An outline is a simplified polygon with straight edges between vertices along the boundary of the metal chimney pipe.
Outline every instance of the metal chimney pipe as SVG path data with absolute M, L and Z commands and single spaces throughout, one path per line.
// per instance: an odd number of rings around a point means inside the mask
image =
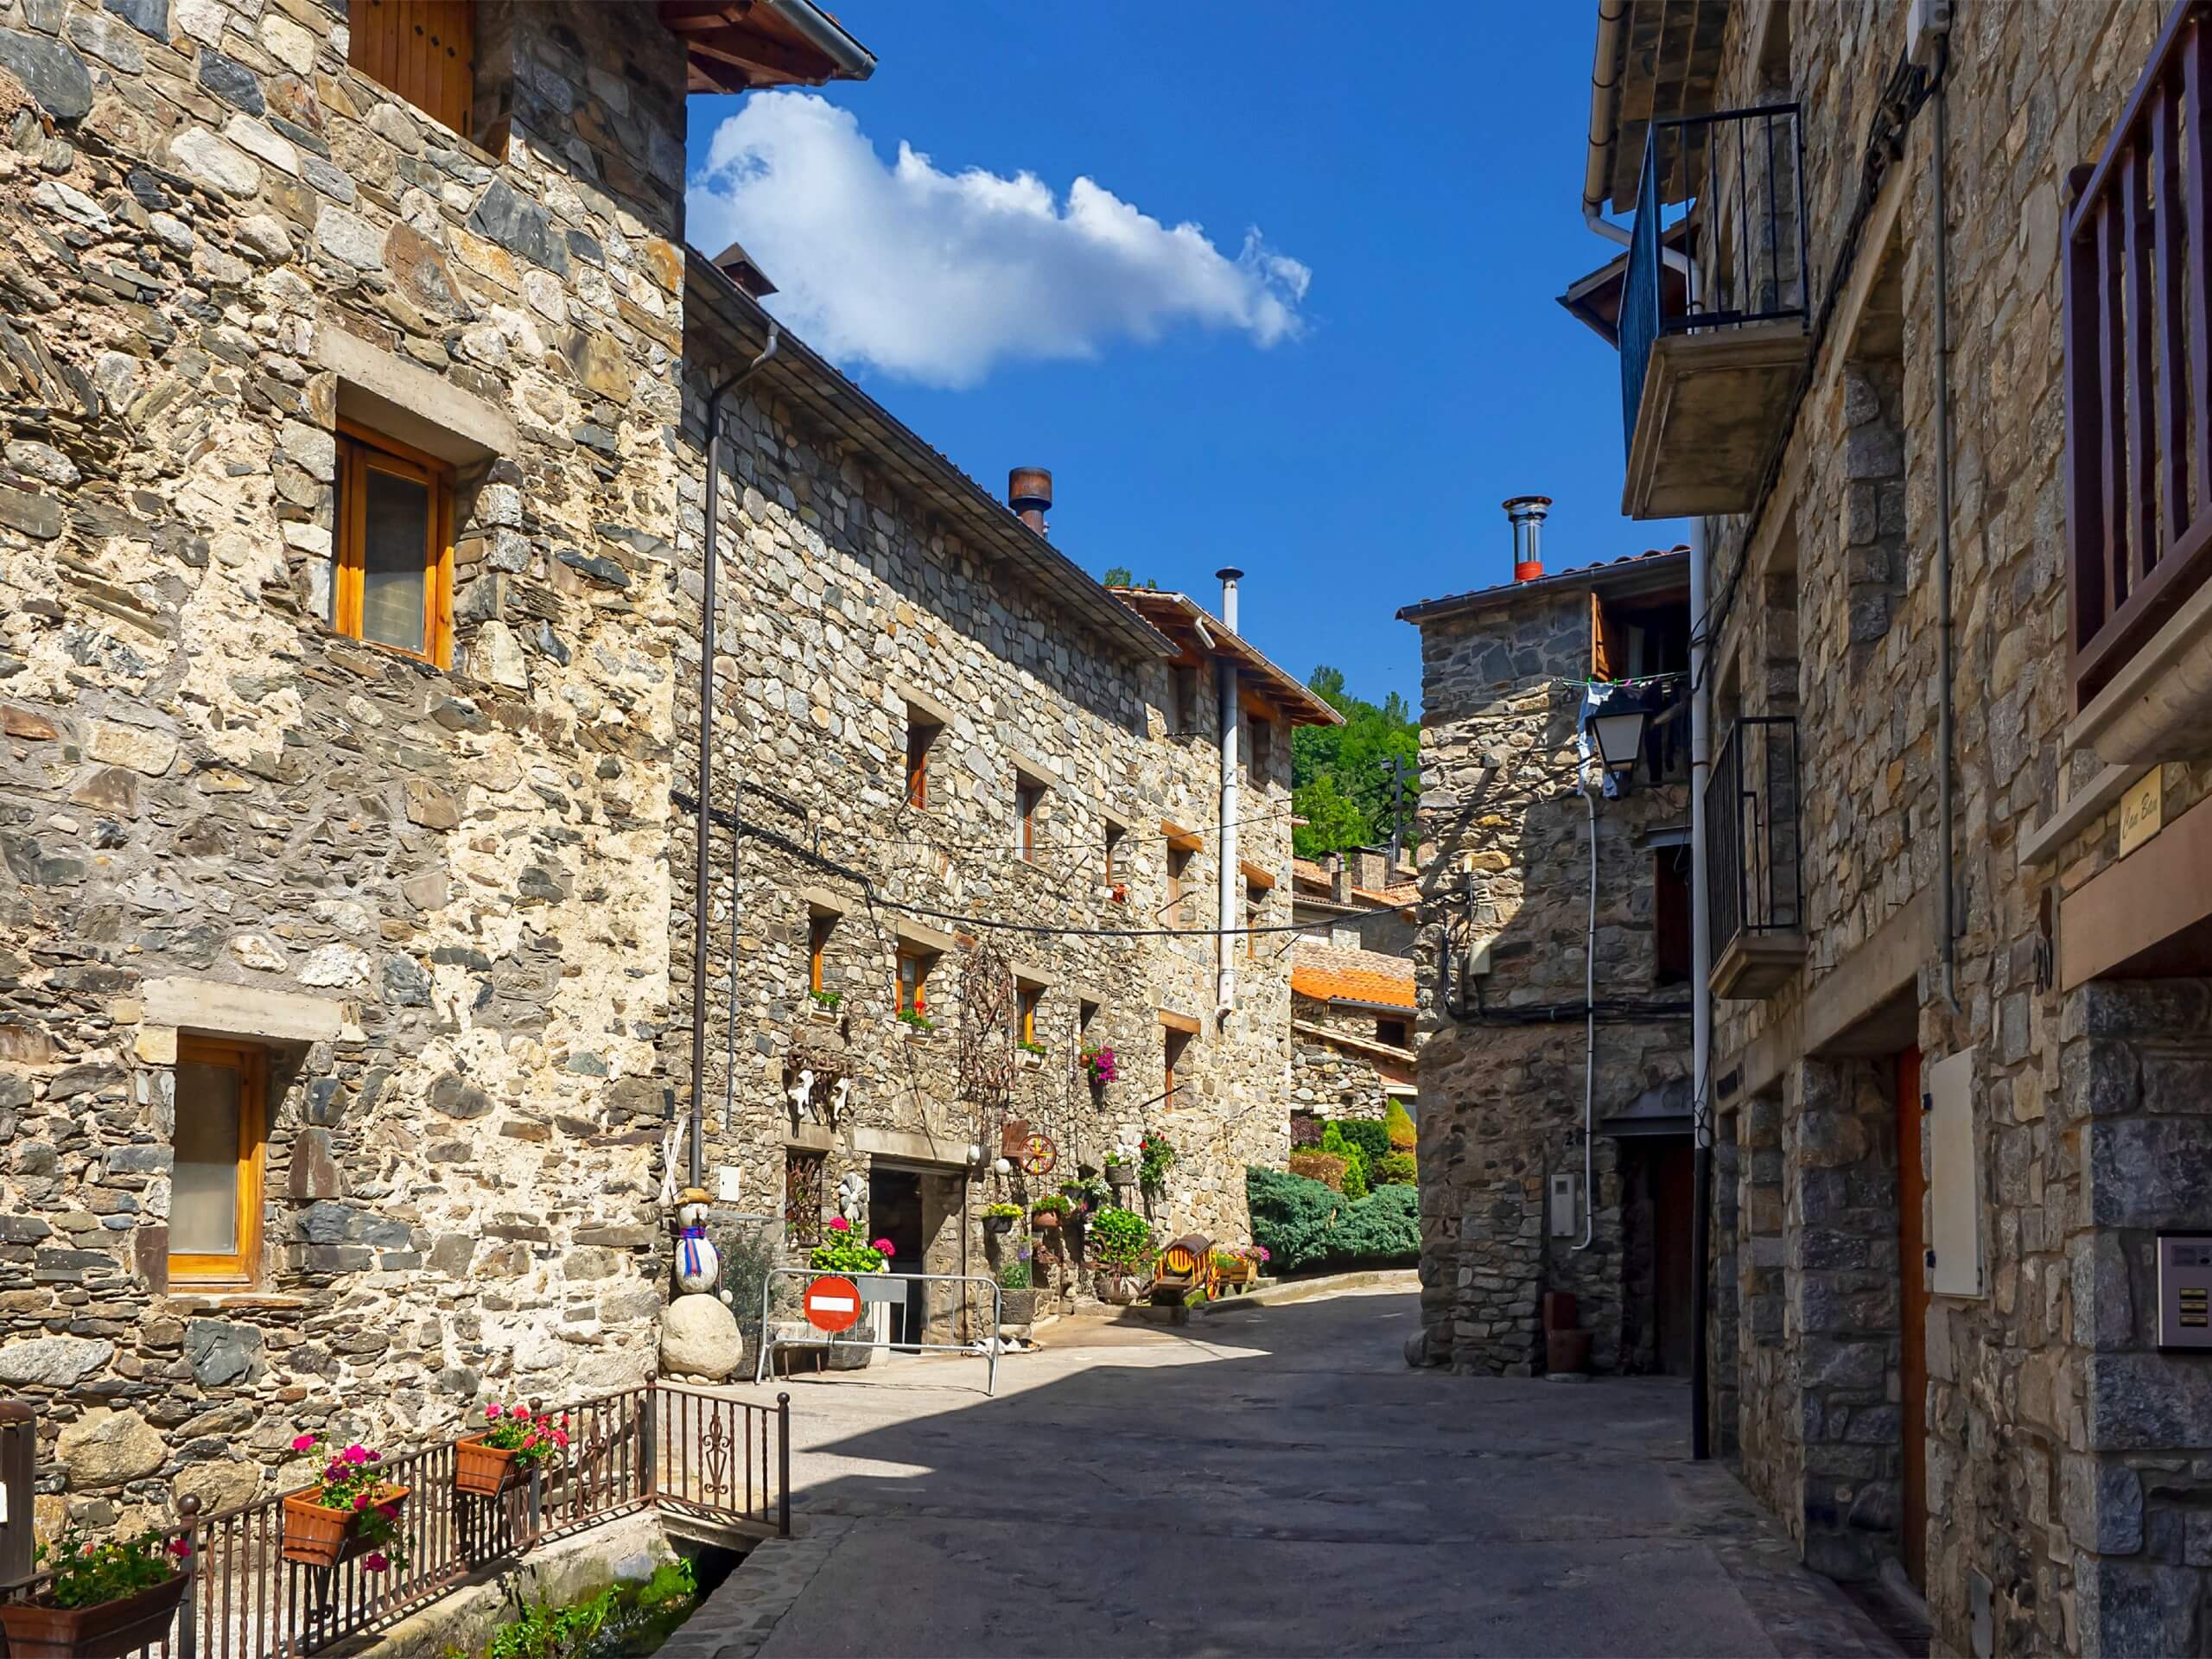
M 1233 566 L 1217 570 L 1216 575 L 1222 584 L 1221 620 L 1232 633 L 1238 629 L 1238 584 L 1244 573 Z
M 1510 498 L 1502 504 L 1512 526 L 1514 541 L 1514 582 L 1523 582 L 1541 578 L 1544 574 L 1541 555 L 1541 527 L 1553 499 L 1536 494 Z
M 1238 943 L 1235 931 L 1241 925 L 1237 883 L 1240 872 L 1238 821 L 1240 807 L 1239 774 L 1242 716 L 1239 671 L 1236 660 L 1224 650 L 1217 656 L 1219 760 L 1220 769 L 1217 1010 L 1224 1014 L 1236 1007 L 1235 963 Z M 1237 629 L 1238 584 L 1243 573 L 1232 566 L 1216 572 L 1222 585 L 1222 620 L 1230 633 Z
M 1027 525 L 1041 536 L 1047 531 L 1046 516 L 1052 505 L 1052 480 L 1051 471 L 1039 467 L 1020 467 L 1009 470 L 1008 504 Z

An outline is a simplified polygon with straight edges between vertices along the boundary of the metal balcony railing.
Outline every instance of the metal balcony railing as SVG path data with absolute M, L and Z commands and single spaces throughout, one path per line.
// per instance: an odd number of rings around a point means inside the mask
M 1662 335 L 1809 318 L 1810 292 L 1799 105 L 1791 103 L 1653 121 L 1649 131 L 1618 322 L 1625 447 L 1632 444 L 1651 353 Z M 1672 300 L 1662 270 L 1674 228 L 1685 218 L 1697 220 L 1687 239 L 1696 273 Z
M 1705 817 L 1711 911 L 1710 950 L 1717 963 L 1740 937 L 1781 935 L 1802 931 L 1803 919 L 1797 741 L 1794 717 L 1758 716 L 1738 719 L 1720 747 L 1707 788 Z

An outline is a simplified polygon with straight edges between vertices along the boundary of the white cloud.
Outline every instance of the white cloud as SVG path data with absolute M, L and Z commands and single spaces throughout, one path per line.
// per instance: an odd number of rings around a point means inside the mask
M 736 239 L 780 289 L 769 305 L 813 346 L 840 362 L 937 385 L 971 386 L 1005 359 L 1092 358 L 1114 340 L 1154 340 L 1179 322 L 1241 332 L 1263 347 L 1299 334 L 1309 269 L 1268 247 L 1254 229 L 1234 257 L 1224 255 L 1194 223 L 1166 226 L 1086 177 L 1077 177 L 1063 201 L 1030 172 L 1007 178 L 976 168 L 949 175 L 902 142 L 895 164 L 885 166 L 852 115 L 810 93 L 756 93 L 715 131 L 704 167 L 688 185 L 689 240 L 710 256 Z

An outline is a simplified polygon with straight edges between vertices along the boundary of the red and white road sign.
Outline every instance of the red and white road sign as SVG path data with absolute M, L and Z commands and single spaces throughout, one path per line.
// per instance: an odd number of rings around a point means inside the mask
M 850 1279 L 835 1274 L 818 1277 L 809 1284 L 804 1296 L 805 1316 L 811 1325 L 831 1334 L 849 1329 L 859 1321 L 861 1307 L 859 1289 Z

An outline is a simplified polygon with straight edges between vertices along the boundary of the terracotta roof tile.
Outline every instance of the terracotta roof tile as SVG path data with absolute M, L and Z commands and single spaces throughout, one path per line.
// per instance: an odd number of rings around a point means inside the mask
M 1410 959 L 1364 950 L 1343 948 L 1300 938 L 1293 958 L 1292 988 L 1294 993 L 1314 1000 L 1351 1001 L 1413 1009 L 1416 1005 L 1413 963 Z

